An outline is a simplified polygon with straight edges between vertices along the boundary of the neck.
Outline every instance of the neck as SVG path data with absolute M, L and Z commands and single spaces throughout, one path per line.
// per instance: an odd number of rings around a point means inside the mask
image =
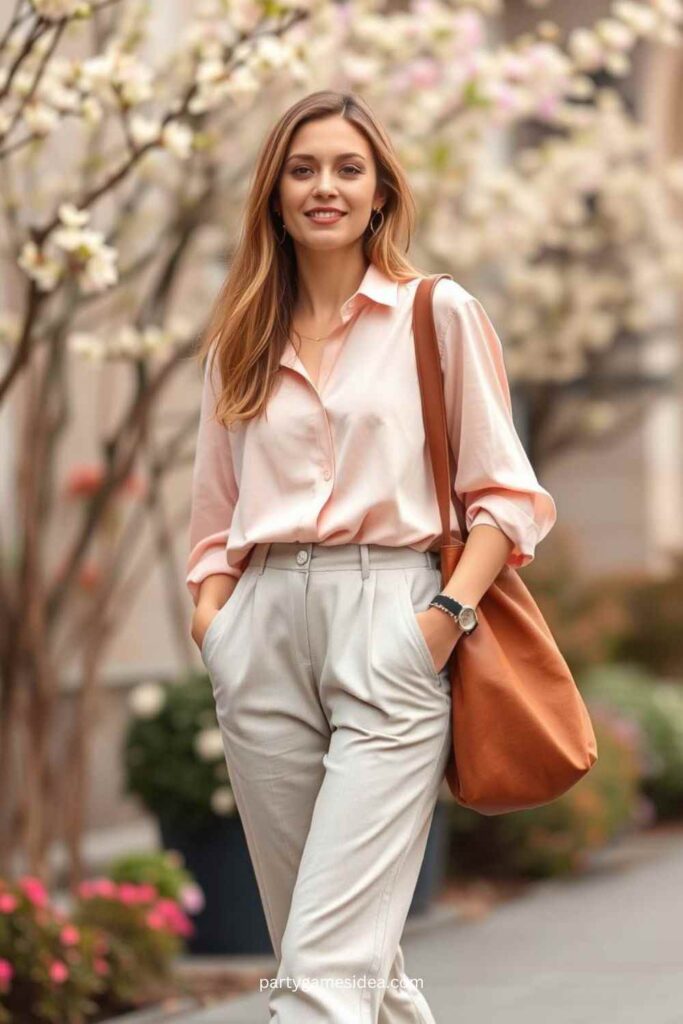
M 295 314 L 306 322 L 325 323 L 337 317 L 343 304 L 359 287 L 368 266 L 368 262 L 361 249 L 349 250 L 345 248 L 336 251 L 324 252 L 305 250 L 297 252 L 298 293 L 295 305 Z

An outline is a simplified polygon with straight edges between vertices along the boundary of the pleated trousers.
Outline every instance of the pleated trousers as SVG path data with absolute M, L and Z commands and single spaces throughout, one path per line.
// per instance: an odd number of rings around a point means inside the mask
M 272 1024 L 436 1024 L 422 990 L 407 976 L 400 940 L 418 876 L 451 742 L 451 698 L 447 667 L 437 673 L 416 616 L 442 587 L 437 553 L 383 545 L 277 542 L 257 545 L 230 598 L 211 621 L 202 643 L 202 658 L 210 676 L 229 774 L 251 857 L 278 966 L 267 1003 Z

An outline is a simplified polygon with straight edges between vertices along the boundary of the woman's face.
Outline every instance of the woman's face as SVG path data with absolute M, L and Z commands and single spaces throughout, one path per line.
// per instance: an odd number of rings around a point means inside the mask
M 372 149 L 364 135 L 343 117 L 335 115 L 303 124 L 292 137 L 279 182 L 279 200 L 275 205 L 283 218 L 286 229 L 297 244 L 318 250 L 329 250 L 354 244 L 364 233 L 374 209 L 378 209 L 383 203 L 377 184 L 377 179 Z M 317 207 L 330 207 L 342 212 L 340 217 L 316 222 L 308 213 Z

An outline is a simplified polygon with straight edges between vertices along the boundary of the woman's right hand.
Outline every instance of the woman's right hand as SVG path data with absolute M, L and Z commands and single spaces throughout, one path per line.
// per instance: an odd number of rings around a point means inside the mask
M 200 587 L 199 598 L 193 614 L 191 626 L 191 635 L 201 653 L 204 636 L 213 618 L 231 597 L 238 580 L 233 576 L 222 574 L 212 574 L 203 580 Z
M 193 614 L 191 626 L 191 634 L 200 652 L 202 651 L 203 640 L 211 622 L 216 614 L 221 610 L 213 604 L 201 603 L 197 605 Z

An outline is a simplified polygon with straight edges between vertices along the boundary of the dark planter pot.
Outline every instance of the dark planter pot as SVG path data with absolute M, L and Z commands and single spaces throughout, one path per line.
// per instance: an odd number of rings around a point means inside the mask
M 444 880 L 447 862 L 449 833 L 448 826 L 448 806 L 443 800 L 437 800 L 422 864 L 409 910 L 408 917 L 426 912 L 439 890 Z
M 187 942 L 188 952 L 200 955 L 272 955 L 273 951 L 258 889 L 241 821 L 238 816 L 217 819 L 198 831 L 187 831 L 173 824 L 158 820 L 163 848 L 179 850 L 187 867 L 203 891 L 205 900 L 204 910 L 191 917 L 196 933 Z

